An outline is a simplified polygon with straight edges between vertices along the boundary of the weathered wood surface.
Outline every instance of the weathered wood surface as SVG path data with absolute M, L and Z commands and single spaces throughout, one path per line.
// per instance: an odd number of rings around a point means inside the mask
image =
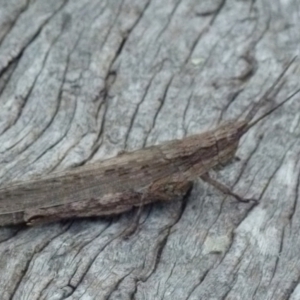
M 299 50 L 300 5 L 297 1 L 182 0 L 154 1 L 39 0 L 35 1 L 0 1 L 0 179 L 3 184 L 89 163 L 117 154 L 122 149 L 134 149 L 206 130 L 224 120 L 242 115 L 271 84 L 283 67 Z M 148 206 L 143 213 L 139 230 L 126 241 L 121 235 L 131 223 L 133 212 L 109 219 L 100 218 L 63 222 L 31 228 L 21 226 L 0 228 L 0 283 L 1 299 L 260 299 L 300 299 L 300 220 L 299 202 L 300 154 L 300 100 L 298 96 L 264 122 L 251 130 L 243 139 L 238 154 L 241 160 L 216 173 L 216 177 L 243 196 L 260 198 L 260 205 L 243 204 L 223 195 L 203 182 L 196 182 L 190 195 L 181 201 Z M 269 99 L 264 109 L 269 108 L 299 86 L 299 59 L 288 74 L 287 83 L 276 99 Z

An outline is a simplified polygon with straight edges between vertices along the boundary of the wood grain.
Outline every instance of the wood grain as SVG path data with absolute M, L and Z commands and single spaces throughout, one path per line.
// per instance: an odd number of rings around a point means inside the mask
M 242 117 L 274 81 L 286 62 L 299 53 L 300 36 L 299 1 L 178 0 L 159 1 L 137 0 L 124 1 L 82 0 L 33 1 L 11 0 L 0 2 L 0 180 L 3 187 L 41 175 L 61 172 L 114 157 L 121 149 L 128 152 L 207 131 L 216 127 L 219 122 Z M 183 199 L 147 205 L 142 215 L 138 231 L 126 241 L 121 236 L 130 223 L 134 215 L 130 212 L 111 218 L 98 218 L 54 223 L 40 226 L 6 226 L 0 228 L 0 282 L 1 300 L 50 299 L 86 300 L 117 299 L 256 299 L 296 300 L 300 298 L 299 270 L 300 194 L 299 188 L 300 154 L 299 100 L 298 97 L 252 129 L 241 140 L 237 153 L 240 160 L 211 175 L 244 197 L 253 197 L 261 200 L 257 206 L 242 204 L 218 192 L 205 183 L 196 180 L 189 196 Z M 282 100 L 299 86 L 299 64 L 288 73 L 286 84 L 275 98 L 271 97 L 265 103 L 265 111 Z

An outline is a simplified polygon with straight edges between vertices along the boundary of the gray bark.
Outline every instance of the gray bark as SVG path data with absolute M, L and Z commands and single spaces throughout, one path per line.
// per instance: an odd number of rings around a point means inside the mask
M 300 34 L 299 1 L 233 0 L 130 0 L 63 0 L 51 1 L 0 0 L 0 182 L 4 184 L 90 163 L 117 154 L 121 149 L 130 150 L 203 131 L 222 121 L 243 116 L 267 89 L 282 70 L 285 63 L 299 52 Z M 300 237 L 299 181 L 300 175 L 300 100 L 298 96 L 249 132 L 242 140 L 238 154 L 242 161 L 233 163 L 214 175 L 244 197 L 260 198 L 260 204 L 256 206 L 240 203 L 200 181 L 196 182 L 190 195 L 181 201 L 147 206 L 143 212 L 138 231 L 126 240 L 121 236 L 133 219 L 133 211 L 114 218 L 99 218 L 62 222 L 31 228 L 22 226 L 0 228 L 0 299 L 75 299 L 300 299 Z M 299 58 L 287 74 L 287 81 L 277 97 L 268 99 L 262 109 L 266 111 L 299 87 Z

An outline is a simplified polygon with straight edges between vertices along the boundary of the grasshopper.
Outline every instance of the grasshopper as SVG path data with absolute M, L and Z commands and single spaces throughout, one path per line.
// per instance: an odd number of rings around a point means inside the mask
M 156 146 L 152 146 L 131 152 L 125 152 L 113 158 L 92 164 L 88 164 L 78 168 L 62 172 L 57 172 L 28 181 L 20 182 L 0 189 L 0 226 L 24 223 L 30 225 L 72 218 L 115 215 L 128 211 L 135 207 L 140 207 L 146 204 L 158 201 L 169 201 L 183 197 L 191 189 L 193 181 L 199 177 L 224 193 L 234 197 L 239 201 L 243 202 L 256 201 L 255 199 L 245 199 L 234 193 L 227 187 L 209 176 L 209 172 L 212 168 L 225 164 L 234 158 L 241 138 L 247 131 L 296 95 L 300 90 L 298 89 L 280 103 L 257 119 L 252 121 L 258 110 L 259 106 L 255 104 L 244 120 L 235 120 L 220 125 L 214 129 L 178 140 L 173 140 Z M 296 58 L 294 58 L 281 73 L 273 84 L 260 99 L 257 104 L 270 97 L 272 91 L 278 93 L 283 84 L 279 84 L 282 78 Z

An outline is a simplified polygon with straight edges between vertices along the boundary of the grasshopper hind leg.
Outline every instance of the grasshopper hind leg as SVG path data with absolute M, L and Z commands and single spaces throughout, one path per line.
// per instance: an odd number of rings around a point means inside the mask
M 142 202 L 144 202 L 142 197 L 141 205 L 137 208 L 136 207 L 136 211 L 134 211 L 134 216 L 129 225 L 122 234 L 123 238 L 123 239 L 127 240 L 128 239 L 137 232 L 138 229 L 140 224 L 140 221 L 143 209 L 145 204 Z

